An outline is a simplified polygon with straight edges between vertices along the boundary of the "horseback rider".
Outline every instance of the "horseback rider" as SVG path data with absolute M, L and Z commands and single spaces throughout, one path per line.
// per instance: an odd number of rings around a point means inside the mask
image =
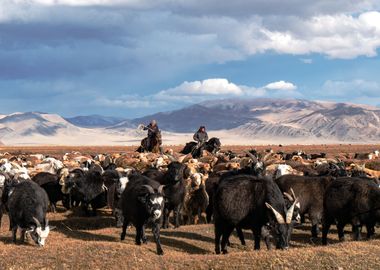
M 150 149 L 154 146 L 152 143 L 155 138 L 160 138 L 161 136 L 160 131 L 157 124 L 156 120 L 152 120 L 149 125 L 145 126 L 144 126 L 143 130 L 148 130 L 147 139 L 147 148 Z
M 205 126 L 200 126 L 200 127 L 197 132 L 193 135 L 193 139 L 197 142 L 197 148 L 198 148 L 204 144 L 204 143 L 208 141 L 208 134 L 207 134 Z

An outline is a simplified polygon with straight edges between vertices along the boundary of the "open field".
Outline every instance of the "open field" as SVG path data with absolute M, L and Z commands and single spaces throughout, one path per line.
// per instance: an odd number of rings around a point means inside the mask
M 282 146 L 276 145 L 250 145 L 246 146 L 232 145 L 226 145 L 222 147 L 222 150 L 230 150 L 238 152 L 249 149 L 256 149 L 260 151 L 271 148 L 275 151 L 291 152 L 295 151 L 302 150 L 308 153 L 317 153 L 324 152 L 332 157 L 339 154 L 362 152 L 371 152 L 380 148 L 380 144 L 376 145 L 370 144 L 324 144 L 322 145 L 286 145 Z M 0 146 L 0 152 L 21 153 L 30 154 L 35 153 L 39 153 L 59 156 L 71 151 L 78 151 L 84 154 L 113 153 L 128 152 L 132 152 L 136 150 L 137 146 Z M 172 149 L 175 151 L 180 151 L 183 147 L 183 145 L 166 145 L 163 149 Z
M 229 255 L 215 255 L 213 241 L 213 225 L 199 225 L 183 226 L 178 229 L 161 230 L 161 235 L 164 252 L 164 256 L 156 255 L 152 234 L 148 231 L 148 245 L 134 246 L 134 230 L 130 229 L 127 234 L 126 241 L 119 241 L 120 229 L 113 227 L 113 220 L 109 212 L 103 212 L 101 216 L 88 218 L 80 217 L 80 213 L 74 214 L 70 211 L 66 213 L 49 214 L 51 224 L 57 226 L 56 230 L 52 232 L 44 248 L 39 248 L 30 242 L 24 245 L 14 245 L 11 241 L 11 233 L 7 231 L 9 221 L 5 218 L 1 228 L 0 245 L 0 252 L 1 256 L 0 269 L 380 269 L 380 237 L 370 241 L 338 243 L 334 227 L 329 237 L 331 245 L 324 247 L 319 243 L 311 244 L 309 226 L 307 225 L 294 231 L 291 249 L 287 251 L 269 251 L 264 248 L 259 251 L 253 251 L 253 242 L 249 240 L 246 247 L 241 246 L 237 237 L 231 237 L 232 245 L 229 249 Z M 252 239 L 251 233 L 247 233 L 247 239 Z M 346 239 L 350 238 L 348 233 Z
M 121 242 L 119 238 L 121 230 L 114 227 L 114 221 L 109 210 L 100 211 L 98 217 L 83 217 L 81 210 L 63 212 L 63 208 L 59 208 L 57 213 L 48 213 L 51 225 L 57 226 L 56 230 L 52 231 L 44 248 L 39 248 L 30 241 L 23 245 L 14 245 L 11 240 L 11 234 L 8 230 L 8 218 L 4 216 L 0 231 L 0 269 L 380 269 L 380 228 L 376 229 L 377 236 L 372 241 L 350 242 L 350 226 L 346 227 L 347 232 L 346 236 L 347 242 L 339 243 L 334 225 L 329 236 L 329 246 L 321 246 L 320 241 L 311 244 L 310 237 L 310 225 L 306 224 L 294 230 L 290 249 L 286 251 L 267 251 L 263 242 L 261 251 L 254 251 L 251 232 L 246 232 L 247 246 L 241 246 L 236 235 L 231 238 L 232 245 L 229 249 L 229 255 L 214 255 L 214 231 L 212 225 L 199 225 L 183 226 L 178 229 L 161 230 L 162 243 L 165 255 L 161 256 L 156 255 L 152 234 L 148 229 L 148 245 L 134 246 L 134 229 L 128 229 L 126 240 Z M 133 151 L 134 148 L 118 146 L 110 147 L 51 147 L 5 147 L 1 146 L 0 152 L 8 151 L 14 153 L 41 153 L 58 156 L 70 151 L 78 151 L 89 154 Z M 305 146 L 295 145 L 282 147 L 276 146 L 260 146 L 251 148 L 262 149 L 270 148 L 287 152 L 295 151 L 301 149 L 309 153 L 327 152 L 330 157 L 343 153 L 367 152 L 380 148 L 380 145 L 313 145 Z M 226 146 L 225 149 L 240 151 L 248 148 L 240 146 Z M 181 146 L 170 147 L 179 150 Z

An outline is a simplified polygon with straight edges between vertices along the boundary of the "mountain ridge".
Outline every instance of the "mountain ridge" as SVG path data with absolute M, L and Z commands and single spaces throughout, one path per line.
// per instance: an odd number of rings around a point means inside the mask
M 192 105 L 176 110 L 158 113 L 130 120 L 121 118 L 95 115 L 66 118 L 59 115 L 37 112 L 16 113 L 0 116 L 0 141 L 6 144 L 28 142 L 73 143 L 123 143 L 124 138 L 137 143 L 146 133 L 135 129 L 139 123 L 147 124 L 154 118 L 165 134 L 173 137 L 172 141 L 176 141 L 175 137 L 181 137 L 181 142 L 186 139 L 191 140 L 191 136 L 185 135 L 195 132 L 200 125 L 205 125 L 210 133 L 229 137 L 231 142 L 240 143 L 244 141 L 292 142 L 297 143 L 301 141 L 318 142 L 345 142 L 349 143 L 380 142 L 380 108 L 366 105 L 315 101 L 295 99 L 265 99 L 244 100 L 236 99 L 212 100 Z

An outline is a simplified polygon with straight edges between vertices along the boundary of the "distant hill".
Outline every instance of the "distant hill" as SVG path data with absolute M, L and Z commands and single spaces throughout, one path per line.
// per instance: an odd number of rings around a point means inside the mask
M 78 116 L 69 118 L 65 118 L 65 120 L 72 124 L 80 127 L 91 128 L 108 127 L 113 126 L 123 121 L 125 121 L 125 119 L 120 117 L 115 117 L 96 115 L 90 115 L 86 116 Z
M 100 145 L 123 144 L 131 144 L 142 139 L 145 134 L 143 133 L 139 134 L 135 129 L 125 129 L 121 132 L 114 130 L 109 130 L 100 127 L 92 128 L 86 128 L 75 125 L 60 116 L 56 114 L 51 114 L 36 112 L 26 112 L 24 113 L 15 113 L 3 116 L 0 120 L 0 140 L 7 145 L 25 145 L 42 144 L 65 145 Z M 109 123 L 113 123 L 111 120 Z
M 212 136 L 219 136 L 222 140 L 230 144 L 271 143 L 338 143 L 342 142 L 351 143 L 380 143 L 380 108 L 357 104 L 324 102 L 302 100 L 258 99 L 228 99 L 203 102 L 170 112 L 162 112 L 144 117 L 131 120 L 127 120 L 116 117 L 106 117 L 97 115 L 73 117 L 64 119 L 60 115 L 37 112 L 15 113 L 7 115 L 0 115 L 0 141 L 7 145 L 14 144 L 58 144 L 63 145 L 73 144 L 78 145 L 105 144 L 138 144 L 147 132 L 135 129 L 139 123 L 147 124 L 153 119 L 157 120 L 160 128 L 164 131 L 163 140 L 171 144 L 182 143 L 191 140 L 193 132 L 197 130 L 200 125 L 205 125 Z
M 148 122 L 152 119 L 156 119 L 162 129 L 174 132 L 193 132 L 201 125 L 205 125 L 210 130 L 229 130 L 238 136 L 253 137 L 260 139 L 277 139 L 281 138 L 288 139 L 307 138 L 316 140 L 321 139 L 325 140 L 359 142 L 368 141 L 380 141 L 380 108 L 362 105 L 343 103 L 321 102 L 304 100 L 254 99 L 248 100 L 229 99 L 225 100 L 208 101 L 178 110 L 150 115 L 145 117 L 133 120 L 134 123 Z
M 25 113 L 14 113 L 6 116 L 0 119 L 0 133 L 1 137 L 10 136 L 27 136 L 35 134 L 38 134 L 46 136 L 54 136 L 58 131 L 63 129 L 67 131 L 79 131 L 78 127 L 72 125 L 65 120 L 61 116 L 54 114 L 47 114 L 36 112 L 27 112 Z

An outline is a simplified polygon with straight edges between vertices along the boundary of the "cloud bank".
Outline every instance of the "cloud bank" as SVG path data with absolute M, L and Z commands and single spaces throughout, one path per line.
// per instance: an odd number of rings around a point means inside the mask
M 114 98 L 104 97 L 97 99 L 97 104 L 105 106 L 131 108 L 142 107 L 163 107 L 173 102 L 177 104 L 178 107 L 212 99 L 231 98 L 246 98 L 269 97 L 282 97 L 293 98 L 302 97 L 301 93 L 294 91 L 298 88 L 293 83 L 282 81 L 273 82 L 261 87 L 248 86 L 244 85 L 238 85 L 231 82 L 224 78 L 213 78 L 200 81 L 184 82 L 178 86 L 157 92 L 156 94 L 144 96 L 138 95 L 122 95 Z
M 62 114 L 93 113 L 123 114 L 118 108 L 129 108 L 132 114 L 144 114 L 143 109 L 163 110 L 211 98 L 224 97 L 261 97 L 270 95 L 274 97 L 307 97 L 344 99 L 347 92 L 351 92 L 358 100 L 371 101 L 370 96 L 376 96 L 376 86 L 364 84 L 372 80 L 355 73 L 345 76 L 353 78 L 320 78 L 319 85 L 307 88 L 295 76 L 289 77 L 280 73 L 271 74 L 268 78 L 235 79 L 245 66 L 236 68 L 235 64 L 247 62 L 265 55 L 285 56 L 294 57 L 306 69 L 317 65 L 316 55 L 327 61 L 353 61 L 364 58 L 376 58 L 380 45 L 380 2 L 365 0 L 308 1 L 300 0 L 273 0 L 243 0 L 229 1 L 207 0 L 201 2 L 194 0 L 107 0 L 2 0 L 0 11 L 0 86 L 3 94 L 0 104 L 4 111 L 33 110 L 57 111 Z M 204 75 L 201 71 L 224 66 L 222 71 Z M 352 85 L 363 90 L 354 92 Z

